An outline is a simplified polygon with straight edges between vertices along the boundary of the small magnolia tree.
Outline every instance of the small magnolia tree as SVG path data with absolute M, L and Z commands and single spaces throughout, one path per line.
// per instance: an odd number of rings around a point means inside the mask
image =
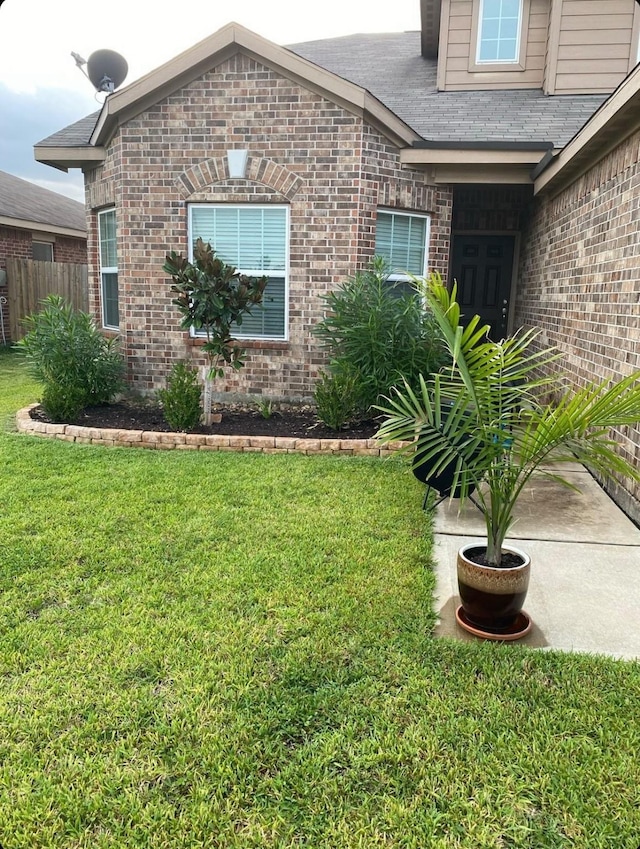
M 222 377 L 226 366 L 239 371 L 244 365 L 246 351 L 232 336 L 232 326 L 240 326 L 244 315 L 249 314 L 252 307 L 261 303 L 267 282 L 267 277 L 255 278 L 238 273 L 235 267 L 228 265 L 216 256 L 210 244 L 199 238 L 194 245 L 194 262 L 173 251 L 167 254 L 163 270 L 171 276 L 173 283 L 170 290 L 177 295 L 173 301 L 182 315 L 181 327 L 188 330 L 193 327 L 197 331 L 205 330 L 207 340 L 203 347 L 209 364 L 205 379 L 204 415 L 206 424 L 211 424 L 211 382 L 217 377 Z

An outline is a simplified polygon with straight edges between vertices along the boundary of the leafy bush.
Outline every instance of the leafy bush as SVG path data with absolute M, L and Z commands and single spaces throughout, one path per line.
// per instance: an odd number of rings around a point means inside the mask
M 201 388 L 199 383 L 197 369 L 181 360 L 173 366 L 167 382 L 167 388 L 158 392 L 159 399 L 162 405 L 164 418 L 174 431 L 190 431 L 200 422 L 201 414 Z
M 445 358 L 440 332 L 431 315 L 415 292 L 402 292 L 401 287 L 389 281 L 384 261 L 376 257 L 365 272 L 358 272 L 333 292 L 323 297 L 328 314 L 313 330 L 329 354 L 329 369 L 333 376 L 359 374 L 360 403 L 365 411 L 389 393 L 392 386 L 402 383 L 403 377 L 411 386 L 418 387 L 420 374 L 429 375 L 440 368 Z
M 362 411 L 362 404 L 360 387 L 361 381 L 359 374 L 345 370 L 335 374 L 329 374 L 325 372 L 321 372 L 320 378 L 315 387 L 314 398 L 317 414 L 321 421 L 329 428 L 337 431 L 344 427 L 352 421 L 361 417 Z
M 65 422 L 74 420 L 82 409 L 86 407 L 84 390 L 76 386 L 65 385 L 48 381 L 44 386 L 41 398 L 41 405 L 48 414 L 54 421 Z
M 186 330 L 204 330 L 208 339 L 202 348 L 209 361 L 208 381 L 223 376 L 225 367 L 229 366 L 236 371 L 244 367 L 245 349 L 232 337 L 233 328 L 241 325 L 243 316 L 251 313 L 251 307 L 261 304 L 264 291 L 268 281 L 268 277 L 254 278 L 242 274 L 216 256 L 216 251 L 208 244 L 198 237 L 193 250 L 194 261 L 190 262 L 180 254 L 172 251 L 167 255 L 163 270 L 172 277 L 171 290 L 176 296 L 172 301 L 182 316 L 181 327 Z M 204 416 L 206 425 L 211 423 L 211 393 L 206 391 Z
M 43 384 L 42 406 L 54 421 L 68 421 L 76 417 L 83 408 L 108 402 L 124 385 L 124 361 L 118 350 L 117 339 L 104 337 L 89 314 L 76 310 L 59 295 L 49 295 L 43 302 L 44 308 L 38 313 L 27 317 L 22 321 L 28 333 L 16 345 L 26 356 L 31 376 Z
M 234 267 L 223 262 L 209 244 L 198 238 L 194 247 L 194 263 L 173 251 L 167 254 L 163 270 L 171 276 L 173 283 L 171 290 L 176 296 L 172 302 L 182 315 L 181 327 L 185 329 L 205 330 L 208 339 L 202 347 L 209 359 L 211 378 L 223 376 L 225 364 L 237 370 L 243 367 L 245 350 L 232 338 L 233 327 L 241 324 L 243 315 L 250 314 L 251 307 L 260 304 L 268 281 L 267 277 L 255 278 L 240 274 Z

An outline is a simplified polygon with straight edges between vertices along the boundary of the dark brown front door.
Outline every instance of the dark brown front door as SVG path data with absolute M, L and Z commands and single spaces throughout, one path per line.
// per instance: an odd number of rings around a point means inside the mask
M 477 313 L 491 328 L 490 336 L 494 341 L 498 341 L 506 336 L 511 291 L 514 251 L 514 236 L 497 235 L 456 235 L 453 240 L 452 276 L 458 283 L 458 301 L 460 305 L 463 323 Z

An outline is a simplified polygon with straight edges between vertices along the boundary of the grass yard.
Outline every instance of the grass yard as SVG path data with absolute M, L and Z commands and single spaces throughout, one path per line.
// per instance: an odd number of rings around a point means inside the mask
M 640 664 L 525 649 L 518 645 L 470 644 L 433 639 L 430 525 L 420 509 L 422 490 L 401 462 L 368 459 L 106 449 L 27 437 L 11 432 L 13 412 L 38 396 L 15 354 L 0 353 L 0 846 L 5 849 L 164 849 L 224 848 L 397 849 L 639 849 L 640 839 Z

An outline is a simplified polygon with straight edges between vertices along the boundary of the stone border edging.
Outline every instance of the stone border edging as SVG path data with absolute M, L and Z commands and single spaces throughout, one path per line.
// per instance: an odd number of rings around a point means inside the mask
M 38 405 L 33 404 L 18 411 L 16 415 L 16 425 L 19 432 L 37 436 L 84 444 L 100 445 L 110 447 L 140 448 L 163 450 L 179 449 L 184 450 L 225 451 L 272 454 L 296 453 L 307 454 L 327 454 L 389 457 L 406 444 L 401 442 L 391 443 L 383 447 L 374 439 L 347 440 L 286 437 L 212 435 L 86 427 L 75 425 L 46 423 L 33 420 L 29 412 Z

